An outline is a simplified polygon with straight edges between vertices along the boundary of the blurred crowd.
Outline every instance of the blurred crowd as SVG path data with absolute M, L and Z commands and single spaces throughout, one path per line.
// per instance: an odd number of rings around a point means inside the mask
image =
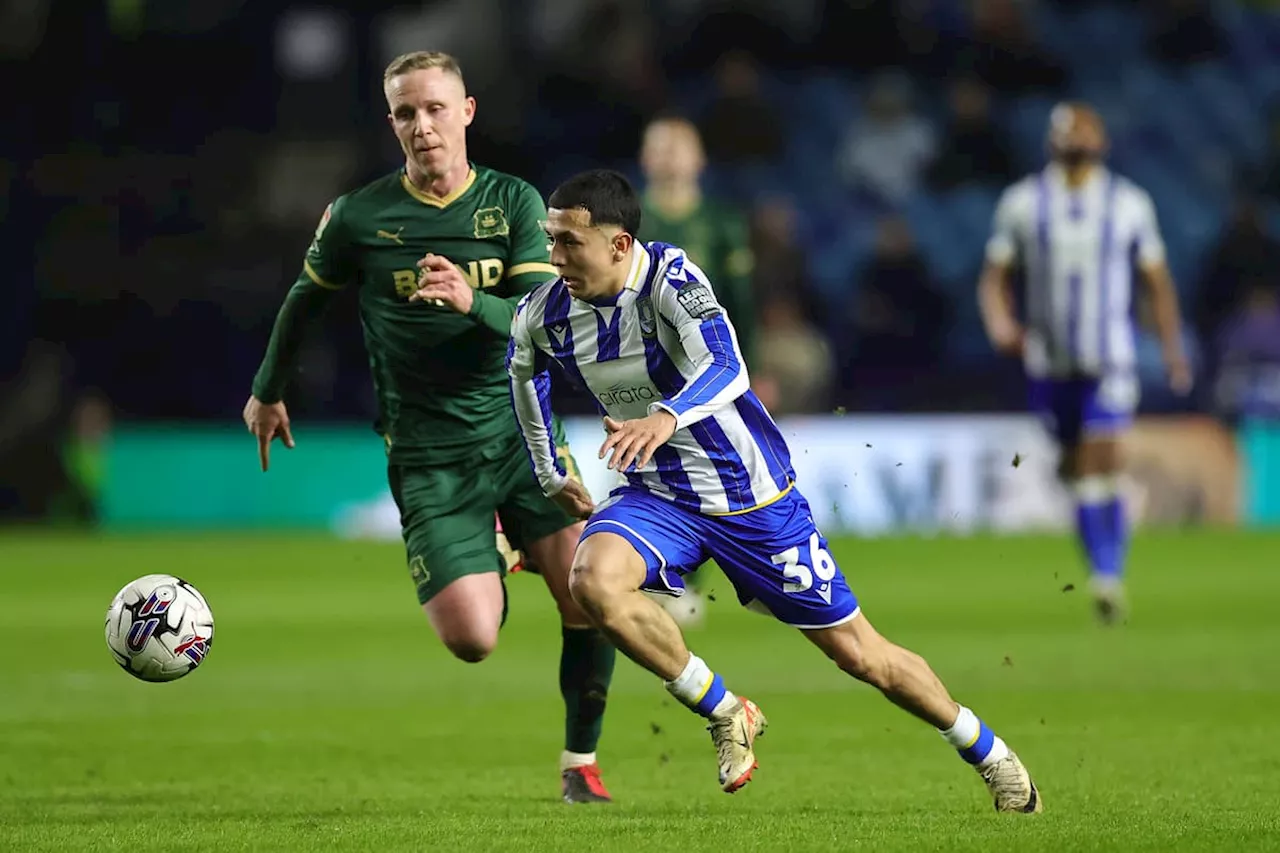
M 1004 185 L 1041 166 L 1042 109 L 1058 98 L 1098 95 L 1102 112 L 1122 123 L 1143 80 L 1229 80 L 1250 114 L 1222 114 L 1224 146 L 1159 148 L 1131 121 L 1117 130 L 1117 168 L 1143 183 L 1152 161 L 1169 162 L 1176 180 L 1149 189 L 1178 226 L 1167 230 L 1200 382 L 1188 401 L 1162 393 L 1155 341 L 1144 339 L 1142 370 L 1147 410 L 1200 409 L 1227 416 L 1280 414 L 1280 28 L 1271 2 L 1044 0 L 447 0 L 411 3 L 332 1 L 323 6 L 208 0 L 199 4 L 104 3 L 67 18 L 38 2 L 0 11 L 0 75 L 15 99 L 12 131 L 0 143 L 7 267 L 0 350 L 5 446 L 53 418 L 90 438 L 103 418 L 236 420 L 283 292 L 295 276 L 319 214 L 332 197 L 397 166 L 398 149 L 384 122 L 380 74 L 389 57 L 410 49 L 439 48 L 458 54 L 480 109 L 470 137 L 472 159 L 525 177 L 545 192 L 575 169 L 602 164 L 625 170 L 647 192 L 645 239 L 677 237 L 716 275 L 746 340 L 757 387 L 779 414 L 850 409 L 905 411 L 1022 408 L 1018 367 L 986 351 L 972 298 L 993 199 Z M 374 407 L 353 304 L 338 303 L 308 347 L 290 403 L 298 416 L 364 419 Z M 1112 38 L 1128 32 L 1127 60 L 1077 55 L 1068 43 L 1105 19 Z M 1123 68 L 1129 89 L 1105 82 L 1107 61 L 1139 63 L 1147 77 Z M 1190 114 L 1188 125 L 1212 134 L 1211 119 Z

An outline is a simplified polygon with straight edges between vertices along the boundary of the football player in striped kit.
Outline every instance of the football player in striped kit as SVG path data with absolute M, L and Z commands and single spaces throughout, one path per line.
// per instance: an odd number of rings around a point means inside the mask
M 1183 347 L 1178 302 L 1152 200 L 1146 191 L 1103 165 L 1108 143 L 1104 124 L 1095 110 L 1083 103 L 1063 103 L 1053 109 L 1048 133 L 1050 164 L 1006 189 L 999 202 L 977 292 L 986 333 L 997 351 L 1022 357 L 1029 382 L 1030 404 L 1061 446 L 1060 475 L 1075 497 L 1077 532 L 1088 560 L 1097 612 L 1105 623 L 1115 622 L 1126 611 L 1122 580 L 1129 536 L 1121 490 L 1123 432 L 1131 424 L 1139 397 L 1131 307 L 1135 267 L 1151 303 L 1171 386 L 1182 394 L 1190 390 L 1192 376 Z M 1021 269 L 1026 289 L 1024 320 L 1019 320 L 1013 297 L 1013 273 Z
M 546 228 L 559 277 L 536 288 L 518 304 L 507 359 L 514 405 L 534 469 L 545 492 L 570 513 L 587 520 L 571 571 L 570 591 L 585 613 L 627 656 L 662 679 L 674 697 L 709 721 L 723 791 L 734 793 L 749 781 L 757 765 L 753 745 L 767 724 L 759 706 L 731 692 L 705 661 L 690 652 L 676 623 L 644 591 L 680 595 L 685 574 L 714 558 L 734 587 L 741 604 L 797 628 L 847 673 L 878 688 L 891 701 L 934 727 L 981 774 L 999 811 L 1034 812 L 1043 808 L 1037 790 L 1019 758 L 972 711 L 956 703 L 924 659 L 880 636 L 862 612 L 798 488 L 784 437 L 750 388 L 735 332 L 704 273 L 676 245 L 638 242 L 641 202 L 625 177 L 614 171 L 590 171 L 569 179 L 550 196 Z M 598 507 L 556 460 L 551 425 L 549 369 L 553 363 L 597 402 L 607 434 L 599 454 L 626 479 Z

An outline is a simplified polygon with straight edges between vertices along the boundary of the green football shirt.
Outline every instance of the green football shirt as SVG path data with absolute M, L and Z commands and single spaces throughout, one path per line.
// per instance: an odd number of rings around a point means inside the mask
M 667 242 L 684 249 L 691 260 L 706 273 L 719 300 L 725 309 L 737 332 L 740 348 L 751 367 L 756 323 L 752 278 L 754 262 L 746 219 L 736 210 L 708 199 L 703 199 L 698 206 L 681 216 L 668 216 L 653 206 L 651 199 L 644 202 L 640 236 L 642 240 Z
M 485 440 L 505 440 L 517 432 L 504 362 L 515 304 L 521 296 L 557 273 L 549 263 L 548 242 L 541 225 L 547 216 L 541 196 L 531 185 L 513 176 L 474 165 L 465 184 L 447 197 L 433 197 L 414 186 L 401 169 L 337 199 L 324 212 L 300 273 L 282 308 L 252 391 L 263 402 L 279 401 L 292 369 L 305 321 L 316 313 L 327 294 L 346 287 L 358 287 L 359 312 L 379 407 L 378 429 L 385 435 L 392 463 L 410 464 L 446 463 L 466 458 Z M 429 252 L 451 259 L 476 293 L 472 310 L 465 316 L 446 306 L 408 301 L 417 288 L 418 261 Z

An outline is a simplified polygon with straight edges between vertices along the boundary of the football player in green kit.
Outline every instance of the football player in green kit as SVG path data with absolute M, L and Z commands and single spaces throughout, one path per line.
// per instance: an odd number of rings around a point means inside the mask
M 522 180 L 469 162 L 465 136 L 476 110 L 455 59 L 443 53 L 417 52 L 395 58 L 383 75 L 390 122 L 407 159 L 404 168 L 337 198 L 324 212 L 298 278 L 285 299 L 244 411 L 245 423 L 258 440 L 261 467 L 267 470 L 272 439 L 295 446 L 283 397 L 305 331 L 337 289 L 355 286 L 388 455 L 388 485 L 399 508 L 409 570 L 428 620 L 445 646 L 462 661 L 479 662 L 493 651 L 506 614 L 505 561 L 495 536 L 495 511 L 507 539 L 540 571 L 557 603 L 564 628 L 559 680 L 566 707 L 566 739 L 561 761 L 562 794 L 567 802 L 610 801 L 594 758 L 616 655 L 613 647 L 589 622 L 568 593 L 568 574 L 582 526 L 542 495 L 514 416 L 504 363 L 516 301 L 554 275 L 542 226 L 547 212 L 538 191 Z M 568 456 L 561 432 L 558 453 Z

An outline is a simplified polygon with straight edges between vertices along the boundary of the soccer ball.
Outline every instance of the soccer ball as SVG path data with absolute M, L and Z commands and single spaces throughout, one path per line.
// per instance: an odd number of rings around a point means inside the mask
M 183 677 L 195 669 L 206 657 L 212 644 L 214 629 L 213 615 L 203 595 L 193 586 L 180 578 L 165 574 L 150 574 L 131 581 L 115 596 L 106 615 L 105 626 L 106 643 L 117 663 L 131 675 L 146 682 L 168 682 Z

